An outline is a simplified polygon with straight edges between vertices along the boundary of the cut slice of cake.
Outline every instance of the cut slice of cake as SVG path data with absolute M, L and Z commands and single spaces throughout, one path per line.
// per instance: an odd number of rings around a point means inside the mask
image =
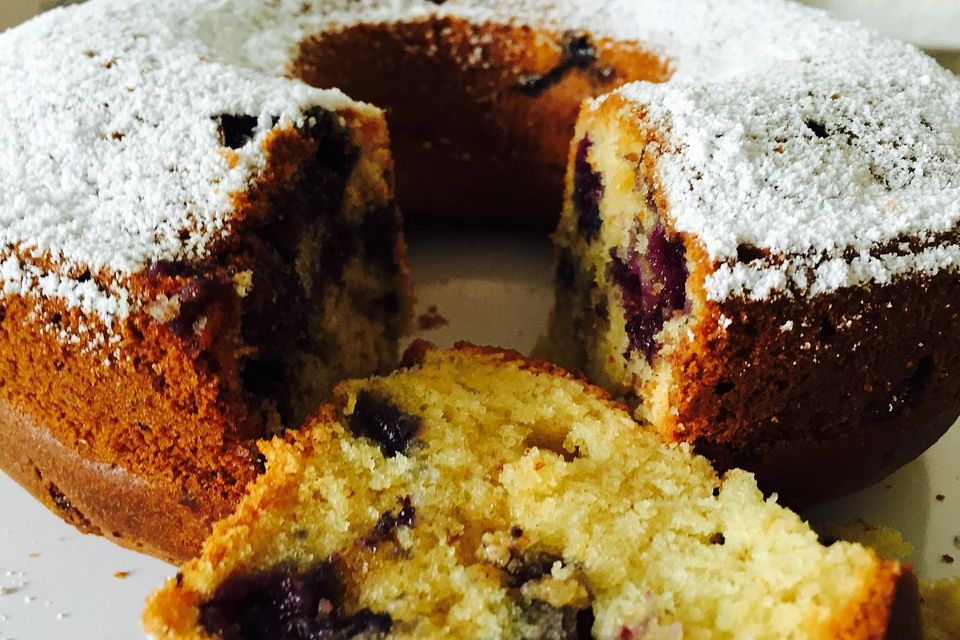
M 143 621 L 154 638 L 248 640 L 272 638 L 600 638 L 604 639 L 651 638 L 915 638 L 918 623 L 915 582 L 909 568 L 858 545 L 839 542 L 826 547 L 798 516 L 762 496 L 749 473 L 735 469 L 719 477 L 705 458 L 691 454 L 687 445 L 667 445 L 637 425 L 626 410 L 601 391 L 552 366 L 507 352 L 464 345 L 442 352 L 420 342 L 407 353 L 405 368 L 387 377 L 345 382 L 307 428 L 264 445 L 268 465 L 232 516 L 217 524 L 201 553 L 149 600 Z
M 118 108 L 114 131 L 98 142 L 109 165 L 101 186 L 76 185 L 65 219 L 38 234 L 34 245 L 18 244 L 3 255 L 5 296 L 0 316 L 0 466 L 56 512 L 77 526 L 165 558 L 184 559 L 194 554 L 213 522 L 230 512 L 263 463 L 254 441 L 302 424 L 342 378 L 392 370 L 398 362 L 397 342 L 409 319 L 409 294 L 400 215 L 393 201 L 392 161 L 384 113 L 333 91 L 323 92 L 298 85 L 278 99 L 267 86 L 240 83 L 209 104 L 189 107 L 176 127 L 157 128 L 149 107 L 134 115 Z M 120 186 L 108 180 L 120 170 L 139 172 Z M 190 154 L 178 152 L 181 137 L 193 140 Z M 190 83 L 170 91 L 188 92 Z
M 922 97 L 907 71 L 885 79 L 869 78 L 869 68 L 814 64 L 796 79 L 738 78 L 751 89 L 715 87 L 689 78 L 663 85 L 631 85 L 584 106 L 570 154 L 566 201 L 557 233 L 556 302 L 550 329 L 540 355 L 548 355 L 625 399 L 667 441 L 687 441 L 722 468 L 741 467 L 756 472 L 761 487 L 796 505 L 844 494 L 877 480 L 933 444 L 960 414 L 960 343 L 956 330 L 960 284 L 956 193 L 960 188 L 957 129 L 942 119 L 937 102 Z M 943 96 L 954 96 L 954 79 L 931 63 L 926 82 L 944 86 Z M 927 123 L 905 148 L 896 127 Z M 857 97 L 864 88 L 895 99 Z M 932 177 L 946 167 L 949 179 Z M 823 80 L 831 90 L 812 89 Z

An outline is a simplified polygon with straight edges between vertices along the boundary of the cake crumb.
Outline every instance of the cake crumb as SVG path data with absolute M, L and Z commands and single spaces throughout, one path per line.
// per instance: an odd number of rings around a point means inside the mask
M 939 502 L 943 502 L 945 499 L 945 495 L 943 494 L 937 494 L 935 497 L 935 499 Z
M 941 562 L 945 564 L 953 564 L 955 560 L 954 557 L 948 554 L 943 554 L 941 557 Z
M 119 579 L 124 579 L 130 576 L 131 572 L 127 571 L 121 571 L 116 571 L 113 575 L 114 578 Z
M 41 554 L 38 552 L 31 552 L 29 553 L 28 554 L 28 558 L 33 559 L 39 558 Z
M 423 331 L 432 329 L 447 325 L 449 322 L 445 317 L 440 314 L 436 305 L 430 305 L 426 312 L 419 315 L 417 319 L 419 329 Z

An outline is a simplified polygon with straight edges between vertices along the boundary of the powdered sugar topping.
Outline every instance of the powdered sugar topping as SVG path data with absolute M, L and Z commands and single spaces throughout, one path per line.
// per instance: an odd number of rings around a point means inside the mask
M 230 225 L 231 194 L 246 189 L 266 162 L 259 144 L 271 126 L 295 126 L 313 106 L 335 109 L 353 104 L 338 91 L 321 91 L 289 77 L 288 67 L 299 41 L 341 24 L 415 19 L 437 13 L 475 20 L 543 25 L 554 30 L 585 29 L 596 34 L 637 41 L 670 60 L 675 76 L 665 85 L 636 84 L 618 93 L 645 108 L 650 120 L 668 132 L 673 151 L 663 157 L 661 176 L 677 228 L 697 236 L 721 266 L 709 284 L 711 296 L 762 295 L 801 283 L 811 295 L 859 280 L 883 281 L 898 271 L 932 271 L 957 265 L 955 250 L 940 246 L 876 256 L 876 248 L 900 237 L 953 232 L 960 216 L 958 83 L 916 51 L 779 0 L 590 0 L 450 0 L 440 4 L 425 0 L 212 0 L 92 0 L 86 4 L 52 12 L 0 36 L 0 167 L 0 275 L 4 292 L 54 297 L 110 322 L 144 305 L 123 287 L 124 279 L 160 259 L 199 259 Z M 259 116 L 257 134 L 227 162 L 215 120 L 221 113 Z M 789 257 L 774 264 L 739 264 L 735 260 L 737 246 L 745 243 Z M 111 276 L 100 280 L 80 277 L 87 270 Z M 47 273 L 40 264 L 56 263 L 56 273 Z

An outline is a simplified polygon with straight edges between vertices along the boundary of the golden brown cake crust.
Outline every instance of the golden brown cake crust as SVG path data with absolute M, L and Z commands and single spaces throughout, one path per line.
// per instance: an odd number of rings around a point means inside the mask
M 787 297 L 771 301 L 736 300 L 713 306 L 715 313 L 735 320 L 724 330 L 710 320 L 696 328 L 693 340 L 670 356 L 677 372 L 669 403 L 678 410 L 672 429 L 723 468 L 742 467 L 756 471 L 761 486 L 778 492 L 786 502 L 797 505 L 841 495 L 881 479 L 927 449 L 952 425 L 960 411 L 960 344 L 947 328 L 955 324 L 956 310 L 942 301 L 960 299 L 960 277 L 944 272 L 932 277 L 906 278 L 890 284 L 843 289 L 800 303 Z
M 25 299 L 6 300 L 4 321 L 0 326 L 0 376 L 5 382 L 0 390 L 0 465 L 53 511 L 84 530 L 96 532 L 166 559 L 181 559 L 194 553 L 212 522 L 228 512 L 255 471 L 257 451 L 252 439 L 230 430 L 246 424 L 240 416 L 233 419 L 217 392 L 216 382 L 201 362 L 193 362 L 176 343 L 161 337 L 157 326 L 145 326 L 137 338 L 128 332 L 124 359 L 105 364 L 110 352 L 66 347 L 55 335 L 36 326 L 38 310 Z
M 84 531 L 102 534 L 122 544 L 168 560 L 181 561 L 195 554 L 213 523 L 231 511 L 245 488 L 263 466 L 255 438 L 268 436 L 274 425 L 264 421 L 260 401 L 244 387 L 239 363 L 251 347 L 241 333 L 246 295 L 236 284 L 238 275 L 256 278 L 269 247 L 253 232 L 271 219 L 273 201 L 298 188 L 299 170 L 317 150 L 318 143 L 294 128 L 273 131 L 264 143 L 269 160 L 257 183 L 232 199 L 236 210 L 231 229 L 218 243 L 205 264 L 156 264 L 130 278 L 129 288 L 148 301 L 188 299 L 192 292 L 200 302 L 195 316 L 184 302 L 168 317 L 149 305 L 108 327 L 55 299 L 5 295 L 0 305 L 0 466 L 53 511 Z M 396 229 L 394 249 L 398 324 L 408 317 L 409 292 L 403 243 Z M 387 136 L 381 119 L 355 125 L 370 128 L 371 140 L 386 150 Z M 227 162 L 233 161 L 231 149 L 223 150 Z M 340 113 L 348 121 L 357 114 Z M 384 353 L 385 362 L 396 356 Z
M 0 403 L 0 464 L 9 475 L 49 509 L 83 532 L 101 535 L 123 546 L 173 562 L 193 556 L 214 522 L 230 512 L 234 502 L 231 498 L 215 501 L 208 496 L 202 501 L 192 500 L 173 482 L 160 479 L 151 481 L 117 466 L 92 461 L 53 438 L 48 429 L 39 426 L 24 413 L 3 399 Z
M 864 586 L 864 595 L 859 601 L 837 616 L 832 629 L 827 637 L 838 640 L 920 640 L 921 634 L 919 593 L 916 577 L 909 565 L 883 562 L 873 581 Z

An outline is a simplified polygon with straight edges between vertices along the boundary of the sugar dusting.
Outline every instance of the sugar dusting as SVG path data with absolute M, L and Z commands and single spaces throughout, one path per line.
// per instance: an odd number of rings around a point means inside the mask
M 888 281 L 898 274 L 955 269 L 960 258 L 954 245 L 923 246 L 918 252 L 876 252 L 892 239 L 955 231 L 960 214 L 959 84 L 918 52 L 780 0 L 614 0 L 606 2 L 563 0 L 451 0 L 440 5 L 424 0 L 279 0 L 269 3 L 229 0 L 212 3 L 93 0 L 83 5 L 52 11 L 0 37 L 0 109 L 5 119 L 0 136 L 0 279 L 4 293 L 57 298 L 110 324 L 151 302 L 136 299 L 123 282 L 156 260 L 198 260 L 230 229 L 232 193 L 243 191 L 265 166 L 261 143 L 270 126 L 296 126 L 313 106 L 335 109 L 353 104 L 337 90 L 321 91 L 289 77 L 287 68 L 299 41 L 324 29 L 355 22 L 409 20 L 437 13 L 475 20 L 537 24 L 558 30 L 583 29 L 616 38 L 635 40 L 670 59 L 675 74 L 667 85 L 636 84 L 618 91 L 668 132 L 672 150 L 662 158 L 662 181 L 678 229 L 696 235 L 721 266 L 708 282 L 708 295 L 765 297 L 787 289 L 813 295 L 859 282 Z M 253 138 L 237 151 L 237 163 L 225 161 L 216 119 L 220 114 L 251 114 L 259 119 Z M 744 243 L 790 257 L 775 264 L 735 262 L 736 247 Z M 111 275 L 104 280 L 78 277 L 85 270 Z M 54 274 L 38 266 L 47 259 L 59 264 Z

